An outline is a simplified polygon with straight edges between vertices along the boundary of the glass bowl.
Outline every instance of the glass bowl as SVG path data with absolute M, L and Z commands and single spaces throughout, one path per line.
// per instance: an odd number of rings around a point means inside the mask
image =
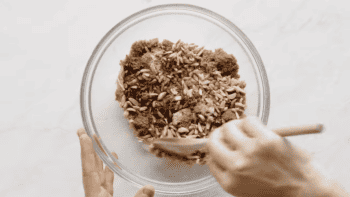
M 147 8 L 132 15 L 118 23 L 103 37 L 94 50 L 87 64 L 84 74 L 81 87 L 81 110 L 83 121 L 87 134 L 91 137 L 95 134 L 99 137 L 102 147 L 107 154 L 103 154 L 102 150 L 95 144 L 94 148 L 103 162 L 119 176 L 139 187 L 149 184 L 154 186 L 157 194 L 174 195 L 192 195 L 215 189 L 219 186 L 215 179 L 211 176 L 207 166 L 195 165 L 191 167 L 185 164 L 173 163 L 165 159 L 158 158 L 148 152 L 143 148 L 143 144 L 138 142 L 123 115 L 123 111 L 115 99 L 116 82 L 120 67 L 119 62 L 129 53 L 132 43 L 139 40 L 158 38 L 161 42 L 164 38 L 174 42 L 180 39 L 186 43 L 193 43 L 211 50 L 222 47 L 227 53 L 232 54 L 237 58 L 240 67 L 239 72 L 242 80 L 246 81 L 247 108 L 244 114 L 258 116 L 266 125 L 269 113 L 270 94 L 267 76 L 262 61 L 256 49 L 244 33 L 229 20 L 209 10 L 196 6 L 184 4 L 169 4 Z M 118 159 L 112 156 L 111 152 L 117 153 Z M 115 164 L 121 167 L 119 169 Z

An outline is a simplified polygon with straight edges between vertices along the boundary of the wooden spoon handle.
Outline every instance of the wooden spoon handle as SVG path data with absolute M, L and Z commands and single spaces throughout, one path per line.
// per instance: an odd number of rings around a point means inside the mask
M 282 137 L 300 135 L 307 134 L 318 133 L 322 132 L 323 129 L 323 125 L 321 124 L 309 124 L 311 125 L 294 126 L 282 128 L 274 129 L 271 130 Z

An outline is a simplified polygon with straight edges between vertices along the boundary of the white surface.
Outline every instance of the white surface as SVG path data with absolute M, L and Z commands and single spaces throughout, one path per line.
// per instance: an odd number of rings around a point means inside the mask
M 95 46 L 108 30 L 122 19 L 139 10 L 162 3 L 175 3 L 175 1 L 146 0 L 122 1 L 45 1 L 41 0 L 25 1 L 1 0 L 0 5 L 0 110 L 0 153 L 2 157 L 0 167 L 0 196 L 84 196 L 81 177 L 80 147 L 76 131 L 82 125 L 79 102 L 80 84 L 85 66 Z M 348 132 L 350 124 L 350 92 L 349 88 L 350 62 L 350 3 L 345 0 L 292 0 L 257 0 L 245 1 L 233 0 L 217 1 L 186 1 L 209 9 L 226 17 L 236 24 L 253 42 L 265 63 L 271 90 L 271 111 L 268 125 L 272 128 L 305 123 L 318 122 L 325 124 L 327 130 L 321 135 L 313 135 L 289 138 L 292 142 L 311 152 L 326 170 L 350 192 L 350 169 L 347 164 L 350 160 L 350 133 Z M 115 177 L 115 196 L 133 196 L 135 188 Z

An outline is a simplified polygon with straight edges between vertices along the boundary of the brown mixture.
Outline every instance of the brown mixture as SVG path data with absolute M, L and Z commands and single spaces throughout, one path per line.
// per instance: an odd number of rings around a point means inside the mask
M 169 137 L 186 138 L 207 138 L 212 131 L 228 121 L 242 118 L 244 110 L 246 109 L 245 82 L 239 80 L 240 77 L 238 73 L 239 67 L 236 59 L 232 54 L 228 54 L 221 48 L 214 51 L 207 50 L 194 44 L 187 44 L 180 40 L 175 43 L 165 39 L 161 42 L 157 39 L 141 40 L 133 43 L 129 55 L 119 63 L 122 67 L 118 79 L 118 87 L 116 91 L 116 99 L 124 110 L 124 115 L 128 120 L 134 131 L 135 136 L 141 141 L 148 143 L 157 138 Z M 191 163 L 204 164 L 205 153 L 199 152 L 193 155 L 182 157 L 151 148 L 150 152 L 160 157 L 166 157 Z

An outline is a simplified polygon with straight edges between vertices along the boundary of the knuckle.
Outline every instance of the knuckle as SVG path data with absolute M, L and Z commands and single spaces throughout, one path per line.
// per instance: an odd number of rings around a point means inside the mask
M 261 143 L 261 147 L 259 147 L 265 151 L 268 150 L 274 150 L 279 149 L 281 145 L 281 141 L 280 137 L 276 135 L 277 136 L 268 136 L 267 138 L 263 139 Z
M 261 150 L 257 143 L 252 143 L 251 145 L 247 147 L 246 151 L 245 151 L 247 156 L 249 157 L 257 155 L 260 151 Z
M 248 167 L 249 163 L 246 159 L 242 158 L 238 159 L 237 159 L 235 163 L 233 165 L 229 167 L 229 171 L 234 172 L 239 172 L 243 171 Z
M 242 171 L 247 167 L 245 163 L 240 162 L 236 164 L 234 169 L 236 170 L 234 171 L 241 172 Z
M 219 132 L 220 132 L 220 128 L 216 128 L 216 129 L 212 131 L 209 135 L 209 142 L 214 140 L 215 137 L 218 136 Z
M 271 148 L 275 146 L 276 144 L 276 140 L 272 138 L 268 137 L 268 138 L 261 139 L 259 143 L 259 149 L 264 150 L 266 150 Z
M 253 116 L 249 116 L 247 117 L 244 119 L 242 120 L 246 121 L 244 122 L 250 125 L 261 124 L 260 119 L 259 121 L 258 117 Z

